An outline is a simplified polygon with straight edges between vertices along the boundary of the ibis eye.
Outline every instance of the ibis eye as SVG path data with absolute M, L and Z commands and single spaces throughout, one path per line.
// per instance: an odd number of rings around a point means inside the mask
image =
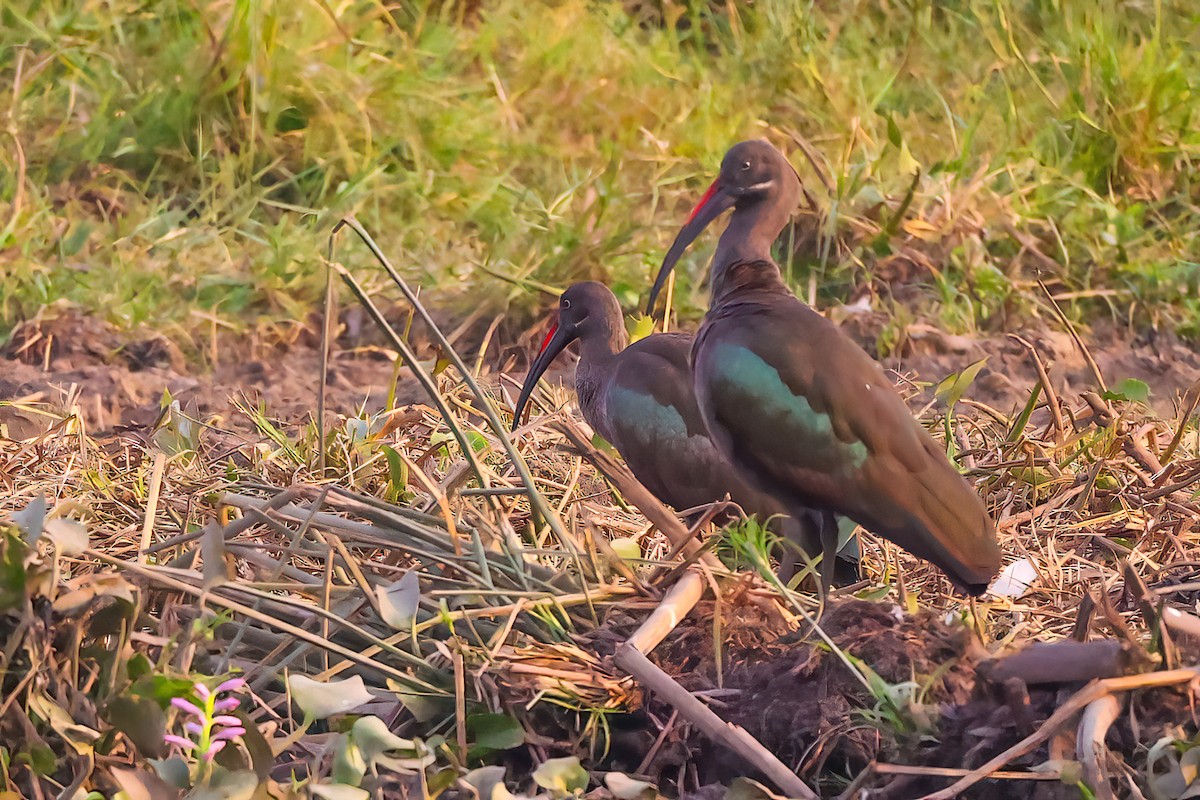
M 751 161 L 745 161 L 741 166 L 741 171 L 749 171 L 751 167 Z
M 571 308 L 571 300 L 564 298 L 561 302 L 561 308 L 565 310 Z

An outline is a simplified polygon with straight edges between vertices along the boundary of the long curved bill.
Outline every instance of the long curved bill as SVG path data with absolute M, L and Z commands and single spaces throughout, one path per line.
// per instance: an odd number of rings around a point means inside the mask
M 538 355 L 530 368 L 515 407 L 513 417 L 513 431 L 518 427 L 524 408 L 541 376 L 561 351 L 578 337 L 574 325 L 565 325 L 555 324 L 544 339 Z
M 712 184 L 692 211 L 667 253 L 661 266 L 650 294 L 647 306 L 647 314 L 652 316 L 657 298 L 663 287 L 668 276 L 686 249 L 713 220 L 736 203 L 737 198 L 725 190 L 718 181 Z

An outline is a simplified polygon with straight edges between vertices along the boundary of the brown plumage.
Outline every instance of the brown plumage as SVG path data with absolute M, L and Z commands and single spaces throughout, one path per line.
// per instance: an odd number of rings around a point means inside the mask
M 815 557 L 821 549 L 813 513 L 796 502 L 784 503 L 748 482 L 723 456 L 710 439 L 693 392 L 689 353 L 693 344 L 690 334 L 653 334 L 628 346 L 621 309 L 613 293 L 601 283 L 585 282 L 570 286 L 560 299 L 558 323 L 548 335 L 527 376 L 514 411 L 515 427 L 536 383 L 554 358 L 572 341 L 579 339 L 580 357 L 576 369 L 575 386 L 583 416 L 594 429 L 617 449 L 636 478 L 663 502 L 681 511 L 718 501 L 728 494 L 747 514 L 755 514 L 761 522 L 776 517 L 771 524 L 775 532 Z M 782 576 L 788 579 L 796 567 L 795 557 L 781 554 Z
M 828 321 L 796 298 L 784 283 L 769 250 L 800 195 L 799 179 L 782 154 L 763 140 L 737 144 L 726 156 L 719 176 L 678 236 L 661 268 L 650 303 L 681 253 L 708 223 L 729 208 L 735 209 L 712 262 L 713 300 L 692 348 L 694 389 L 708 431 L 724 455 L 760 488 L 794 505 L 840 513 L 941 567 L 958 585 L 975 594 L 982 593 L 999 568 L 1000 554 L 993 525 L 979 497 L 911 414 L 876 362 Z M 828 524 L 822 534 L 829 541 Z

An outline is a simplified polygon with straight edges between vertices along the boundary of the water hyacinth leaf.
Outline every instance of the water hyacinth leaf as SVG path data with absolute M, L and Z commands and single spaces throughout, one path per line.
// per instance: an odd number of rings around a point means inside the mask
M 380 607 L 381 615 L 385 623 L 398 630 L 406 630 L 410 628 L 415 617 L 420 598 L 419 575 L 417 571 L 409 571 L 398 580 L 387 586 L 375 586 Z
M 360 717 L 351 728 L 351 735 L 368 760 L 391 751 L 400 750 L 416 753 L 416 744 L 411 740 L 400 737 L 391 732 L 384 721 L 375 715 Z
M 1025 594 L 1037 579 L 1038 573 L 1031 559 L 1025 558 L 1012 563 L 1003 569 L 989 589 L 990 593 L 998 597 L 1004 597 L 1015 599 Z
M 605 775 L 605 785 L 617 800 L 653 800 L 658 794 L 657 789 L 652 783 L 634 779 L 620 772 L 610 772 Z
M 725 796 L 725 800 L 785 800 L 782 796 L 775 794 L 760 783 L 749 778 L 739 777 L 732 782 Z
M 162 707 L 152 699 L 144 696 L 120 695 L 110 699 L 103 710 L 106 721 L 119 731 L 127 736 L 141 754 L 147 757 L 157 757 L 165 753 L 166 718 Z
M 505 800 L 510 795 L 503 781 L 506 775 L 506 768 L 498 765 L 490 765 L 472 770 L 465 775 L 462 779 L 475 793 L 478 800 Z
M 353 786 L 341 784 L 322 784 L 308 786 L 311 796 L 327 800 L 370 800 L 371 795 L 366 790 Z
M 467 718 L 468 733 L 477 747 L 488 750 L 505 750 L 519 747 L 525 743 L 525 732 L 521 724 L 514 718 L 501 714 L 478 714 Z
M 31 545 L 37 542 L 42 534 L 48 507 L 45 495 L 39 495 L 38 497 L 30 501 L 24 509 L 11 514 L 11 520 L 26 533 L 25 539 Z
M 176 789 L 154 773 L 119 767 L 113 767 L 110 773 L 124 795 L 131 800 L 173 800 L 182 796 L 181 790 Z
M 322 719 L 357 708 L 371 701 L 373 697 L 367 690 L 360 675 L 345 680 L 322 683 L 302 675 L 289 675 L 287 683 L 293 699 L 297 706 L 306 714 L 318 719 Z
M 332 767 L 331 777 L 336 783 L 358 786 L 366 774 L 367 766 L 367 761 L 362 752 L 351 736 L 344 735 L 339 738 L 338 746 L 335 751 Z
M 159 778 L 177 789 L 186 789 L 190 787 L 191 779 L 189 766 L 180 756 L 173 756 L 166 759 L 147 759 Z
M 404 707 L 418 722 L 425 723 L 446 712 L 446 703 L 434 697 L 413 692 L 392 679 L 388 679 L 388 688 L 394 692 Z
M 213 771 L 208 786 L 191 791 L 188 796 L 189 800 L 253 800 L 258 788 L 258 778 L 252 771 L 244 770 L 230 771 L 216 766 Z
M 86 527 L 78 521 L 61 518 L 54 518 L 45 521 L 43 533 L 53 541 L 62 555 L 73 556 L 81 555 L 88 547 L 89 540 Z
M 540 787 L 549 791 L 557 797 L 574 795 L 585 791 L 590 778 L 576 756 L 551 759 L 539 765 L 532 775 L 534 782 Z

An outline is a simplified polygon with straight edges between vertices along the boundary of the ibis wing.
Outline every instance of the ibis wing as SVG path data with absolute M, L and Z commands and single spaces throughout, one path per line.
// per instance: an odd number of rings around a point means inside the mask
M 680 510 L 716 501 L 727 494 L 749 514 L 756 514 L 760 520 L 787 513 L 782 503 L 746 482 L 712 442 L 696 402 L 688 356 L 692 338 L 679 335 L 656 335 L 636 342 L 622 353 L 621 360 L 605 395 L 605 414 L 613 442 L 636 477 L 662 500 Z
M 917 423 L 878 365 L 825 319 L 794 298 L 779 296 L 761 308 L 743 306 L 707 319 L 694 355 L 698 398 L 711 430 L 731 460 L 754 471 L 778 494 L 787 494 L 818 507 L 832 508 L 943 568 L 961 583 L 978 587 L 998 570 L 999 554 L 992 526 L 981 501 L 925 430 Z

